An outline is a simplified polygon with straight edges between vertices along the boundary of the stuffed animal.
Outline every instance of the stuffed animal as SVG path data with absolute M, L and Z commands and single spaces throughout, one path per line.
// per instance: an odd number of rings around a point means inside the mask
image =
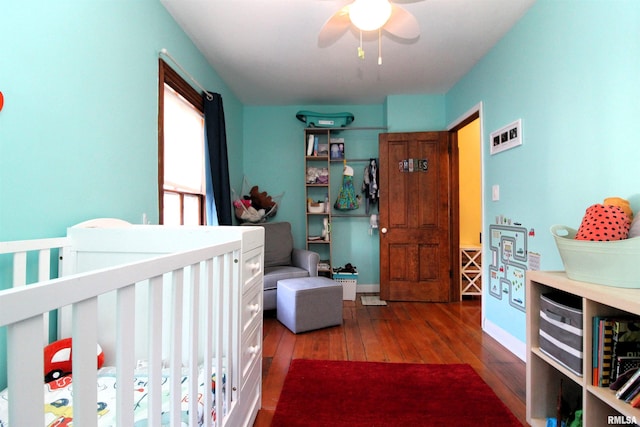
M 603 204 L 606 206 L 616 206 L 622 209 L 623 211 L 628 217 L 630 221 L 633 220 L 633 212 L 628 201 L 619 197 L 609 197 L 604 200 Z
M 250 191 L 250 196 L 253 207 L 257 210 L 263 209 L 268 210 L 272 208 L 275 204 L 275 201 L 272 200 L 272 197 L 267 194 L 267 192 L 260 192 L 258 186 L 253 186 Z
M 633 220 L 630 226 L 629 234 L 628 236 L 629 238 L 640 237 L 640 216 L 636 216 Z
M 61 377 L 72 374 L 72 338 L 66 338 L 54 342 L 44 347 L 44 376 L 45 382 L 50 382 L 58 379 Z M 97 346 L 97 369 L 100 369 L 104 363 L 104 353 L 99 343 Z
M 605 241 L 610 241 L 626 239 L 629 233 L 630 223 L 629 218 L 622 208 L 612 205 L 606 206 L 602 204 L 594 204 L 587 209 L 575 237 L 576 240 Z

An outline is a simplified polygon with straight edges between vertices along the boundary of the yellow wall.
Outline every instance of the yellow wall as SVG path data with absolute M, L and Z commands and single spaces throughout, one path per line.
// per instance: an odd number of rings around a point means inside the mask
M 460 246 L 480 245 L 480 233 L 482 228 L 481 207 L 481 157 L 480 134 L 479 120 L 478 118 L 458 132 L 459 162 L 459 172 L 460 218 Z

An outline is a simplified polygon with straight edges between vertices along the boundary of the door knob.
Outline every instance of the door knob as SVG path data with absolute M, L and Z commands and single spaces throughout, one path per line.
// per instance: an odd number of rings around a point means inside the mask
M 386 230 L 388 229 L 384 227 L 380 229 L 381 233 L 386 234 L 388 230 Z

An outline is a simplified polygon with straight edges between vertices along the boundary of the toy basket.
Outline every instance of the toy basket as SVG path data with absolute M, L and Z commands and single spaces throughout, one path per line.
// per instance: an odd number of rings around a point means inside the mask
M 253 187 L 246 177 L 243 177 L 242 196 L 237 196 L 234 190 L 231 189 L 233 196 L 233 203 L 235 215 L 238 220 L 243 223 L 263 223 L 277 215 L 278 207 L 285 193 L 274 196 L 268 196 L 265 191 L 263 194 L 271 199 L 271 206 L 256 206 L 250 194 Z M 259 191 L 259 186 L 254 187 Z
M 332 275 L 332 279 L 337 282 L 342 284 L 343 288 L 343 300 L 349 300 L 354 301 L 356 296 L 356 287 L 357 283 L 358 273 L 335 273 L 335 271 Z
M 640 259 L 640 237 L 614 241 L 596 241 L 574 240 L 577 230 L 561 225 L 553 225 L 551 229 L 568 277 L 575 280 L 616 287 L 631 288 L 640 288 L 640 277 L 638 266 Z

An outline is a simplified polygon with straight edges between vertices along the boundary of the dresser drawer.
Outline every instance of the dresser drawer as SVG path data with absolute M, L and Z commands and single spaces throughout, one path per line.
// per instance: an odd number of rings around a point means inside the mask
M 252 367 L 257 363 L 261 363 L 262 355 L 262 333 L 261 322 L 257 322 L 247 335 L 243 334 L 240 359 L 241 373 L 241 386 L 244 384 L 252 370 Z
M 253 324 L 262 320 L 263 310 L 263 296 L 261 286 L 256 286 L 251 288 L 246 294 L 242 296 L 241 321 L 241 331 L 243 335 L 250 329 Z
M 249 251 L 243 254 L 242 279 L 242 292 L 245 293 L 251 285 L 258 281 L 258 280 L 263 274 L 263 255 L 262 246 Z
M 258 361 L 253 363 L 250 369 L 245 382 L 242 386 L 241 391 L 242 400 L 241 404 L 244 409 L 240 412 L 245 415 L 245 420 L 238 425 L 247 426 L 251 426 L 254 424 L 256 416 L 261 404 L 262 376 L 261 363 Z

